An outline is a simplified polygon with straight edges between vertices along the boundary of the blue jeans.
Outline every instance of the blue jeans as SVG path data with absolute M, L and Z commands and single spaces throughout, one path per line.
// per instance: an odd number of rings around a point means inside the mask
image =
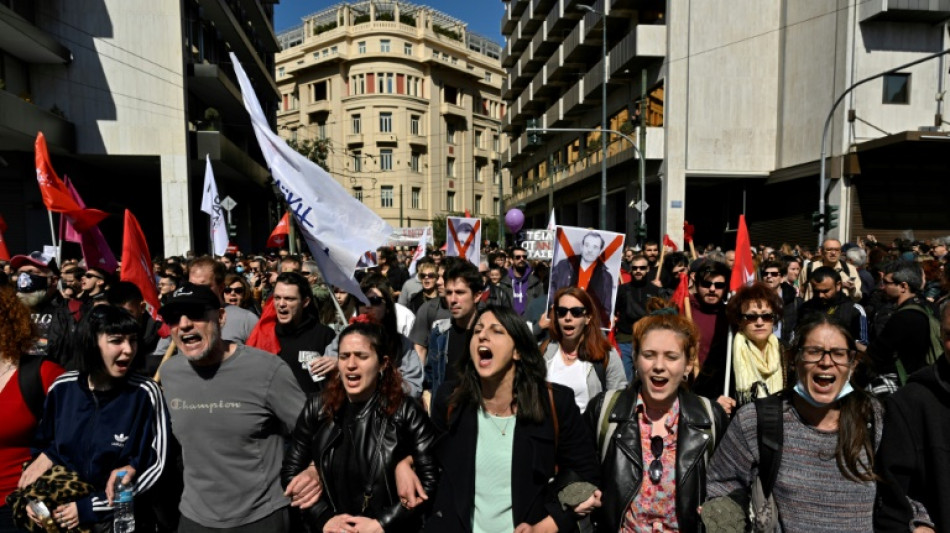
M 632 378 L 633 374 L 632 344 L 633 343 L 622 343 L 618 342 L 623 369 L 625 373 L 628 384 Z

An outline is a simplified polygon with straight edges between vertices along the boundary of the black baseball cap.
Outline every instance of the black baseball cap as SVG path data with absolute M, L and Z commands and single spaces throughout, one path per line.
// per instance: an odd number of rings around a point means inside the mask
M 185 282 L 173 292 L 167 303 L 160 308 L 159 313 L 168 323 L 177 323 L 174 317 L 180 318 L 182 314 L 188 315 L 188 312 L 218 310 L 222 307 L 220 299 L 208 286 L 194 284 L 190 282 Z

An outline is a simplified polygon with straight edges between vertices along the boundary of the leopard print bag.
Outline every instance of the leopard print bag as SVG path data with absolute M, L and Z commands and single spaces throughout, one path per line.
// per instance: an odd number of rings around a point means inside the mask
M 15 491 L 6 497 L 6 502 L 11 508 L 16 526 L 33 533 L 47 533 L 46 529 L 30 520 L 26 510 L 30 501 L 42 501 L 50 511 L 61 505 L 73 502 L 92 493 L 93 486 L 79 479 L 78 474 L 59 465 L 54 465 L 29 486 Z M 92 528 L 80 526 L 67 531 L 82 533 L 90 533 Z M 52 522 L 49 531 L 63 531 Z

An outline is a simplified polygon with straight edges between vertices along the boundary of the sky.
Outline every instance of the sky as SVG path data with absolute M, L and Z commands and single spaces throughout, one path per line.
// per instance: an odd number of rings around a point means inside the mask
M 501 22 L 504 12 L 504 3 L 500 0 L 417 0 L 410 3 L 428 6 L 468 23 L 468 29 L 496 41 L 499 45 L 504 45 L 504 41 L 500 31 Z M 318 12 L 341 2 L 322 0 L 281 0 L 275 7 L 275 19 L 274 23 L 276 34 L 302 24 L 301 17 Z

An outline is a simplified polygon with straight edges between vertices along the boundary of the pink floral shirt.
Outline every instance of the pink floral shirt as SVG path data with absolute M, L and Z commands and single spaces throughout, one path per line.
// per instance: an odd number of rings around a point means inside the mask
M 664 424 L 668 434 L 663 438 L 664 446 L 660 459 L 663 467 L 663 472 L 660 481 L 654 484 L 649 475 L 649 465 L 654 459 L 651 449 L 652 422 L 647 416 L 642 399 L 638 396 L 636 408 L 640 432 L 643 468 L 643 473 L 640 489 L 624 516 L 621 533 L 653 533 L 678 531 L 675 494 L 676 490 L 676 462 L 677 428 L 680 409 L 678 399 L 674 402 Z

